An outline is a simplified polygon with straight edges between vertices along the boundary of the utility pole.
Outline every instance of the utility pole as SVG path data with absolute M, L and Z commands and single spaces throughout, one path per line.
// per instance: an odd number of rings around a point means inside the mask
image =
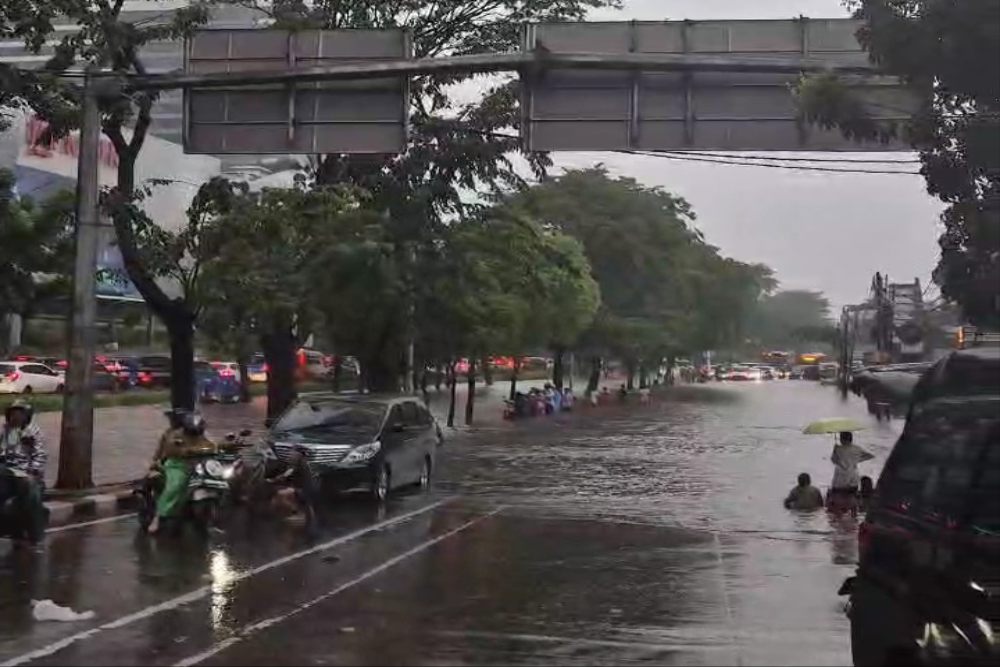
M 88 69 L 84 84 L 76 199 L 76 224 L 71 326 L 69 333 L 68 365 L 66 377 L 62 419 L 57 487 L 61 489 L 79 489 L 92 487 L 93 400 L 92 383 L 97 301 L 95 297 L 96 265 L 100 227 L 99 204 L 98 158 L 101 129 L 97 87 L 93 69 Z

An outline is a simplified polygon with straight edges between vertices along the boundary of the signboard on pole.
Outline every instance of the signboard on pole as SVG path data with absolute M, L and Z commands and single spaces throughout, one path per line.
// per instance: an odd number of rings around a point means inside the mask
M 350 81 L 337 81 L 186 89 L 184 105 L 184 148 L 187 153 L 238 154 L 398 153 L 406 146 L 409 109 L 408 81 L 404 76 Z M 411 58 L 410 34 L 403 30 L 314 30 L 296 31 L 245 29 L 241 30 L 206 30 L 197 32 L 185 45 L 185 72 L 192 74 L 235 72 L 292 71 L 324 66 Z
M 543 68 L 526 79 L 522 103 L 524 144 L 528 150 L 672 150 L 849 151 L 910 150 L 902 143 L 857 143 L 843 138 L 839 131 L 810 126 L 799 118 L 791 89 L 799 74 L 704 71 L 651 72 L 591 69 L 579 70 Z M 631 54 L 662 54 L 727 57 L 749 62 L 827 62 L 832 66 L 867 66 L 869 58 L 854 36 L 860 22 L 850 19 L 799 19 L 783 20 L 745 20 L 535 24 L 525 27 L 524 51 L 542 50 L 553 54 L 582 53 L 616 55 Z M 912 102 L 895 78 L 853 75 L 845 79 L 864 102 L 872 118 L 894 122 L 908 118 Z

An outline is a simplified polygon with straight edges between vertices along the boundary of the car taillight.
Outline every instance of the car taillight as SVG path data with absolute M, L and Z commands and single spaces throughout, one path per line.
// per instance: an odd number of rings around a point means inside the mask
M 15 382 L 20 379 L 21 375 L 18 371 L 14 371 L 5 375 L 6 380 L 10 382 Z
M 269 371 L 269 365 L 266 363 L 264 363 L 262 367 L 262 369 L 264 373 L 268 373 Z
M 872 538 L 872 524 L 866 520 L 859 525 L 858 532 L 858 540 L 859 560 L 863 559 L 870 546 Z
M 235 374 L 232 370 L 228 369 L 223 369 L 219 371 L 219 375 L 223 377 L 231 377 L 235 376 Z
M 152 377 L 148 372 L 139 372 L 137 376 L 140 382 L 145 383 L 151 381 Z

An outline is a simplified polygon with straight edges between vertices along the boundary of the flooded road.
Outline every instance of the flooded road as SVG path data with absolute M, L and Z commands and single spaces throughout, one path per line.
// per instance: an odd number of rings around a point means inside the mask
M 833 389 L 808 382 L 779 382 L 683 387 L 653 406 L 606 407 L 583 414 L 486 427 L 452 436 L 442 451 L 434 490 L 399 496 L 382 509 L 354 501 L 342 502 L 325 514 L 323 536 L 309 543 L 295 523 L 232 528 L 205 544 L 194 540 L 154 542 L 138 536 L 131 517 L 51 533 L 42 553 L 13 552 L 0 542 L 0 664 L 801 664 L 850 664 L 847 624 L 836 591 L 856 559 L 855 521 L 832 522 L 825 513 L 797 514 L 784 510 L 780 502 L 803 470 L 822 488 L 829 484 L 831 437 L 801 435 L 805 422 L 826 416 L 849 416 L 871 425 L 857 440 L 877 456 L 862 473 L 876 476 L 900 425 L 877 426 L 857 399 L 843 404 Z M 97 614 L 93 620 L 65 623 L 33 621 L 30 601 L 42 599 Z

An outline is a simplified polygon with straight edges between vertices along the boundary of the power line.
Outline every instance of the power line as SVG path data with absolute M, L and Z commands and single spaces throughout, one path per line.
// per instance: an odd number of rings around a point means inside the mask
M 841 163 L 846 164 L 882 164 L 886 165 L 899 164 L 920 164 L 920 159 L 913 159 L 891 160 L 862 158 L 858 159 L 853 159 L 830 157 L 809 158 L 805 157 L 782 157 L 770 155 L 706 152 L 697 151 L 696 155 L 700 156 L 732 159 L 789 162 Z M 694 151 L 661 151 L 666 153 L 686 155 Z
M 685 161 L 691 161 L 740 166 L 748 166 L 805 171 L 814 171 L 832 173 L 889 175 L 920 175 L 918 171 L 912 171 L 851 169 L 839 169 L 828 167 L 763 163 L 738 160 L 729 160 L 697 157 L 687 154 L 677 154 L 670 152 L 650 152 L 626 150 L 615 151 L 615 152 L 627 154 Z

